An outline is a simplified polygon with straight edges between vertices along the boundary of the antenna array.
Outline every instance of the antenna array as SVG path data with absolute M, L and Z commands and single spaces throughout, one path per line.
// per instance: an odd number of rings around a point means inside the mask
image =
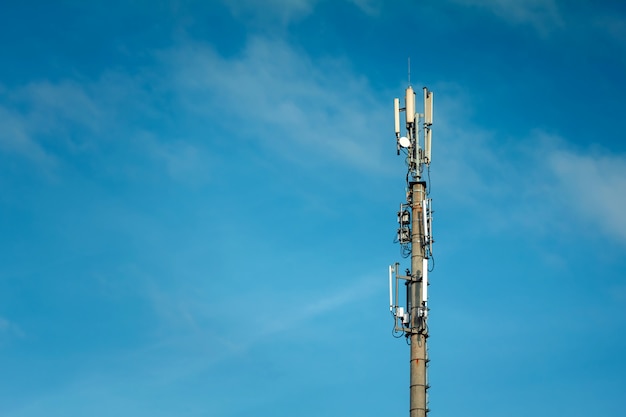
M 400 204 L 400 209 L 397 214 L 398 226 L 396 240 L 400 245 L 402 257 L 410 259 L 410 268 L 406 268 L 404 274 L 400 270 L 400 263 L 389 266 L 390 310 L 394 318 L 394 336 L 399 337 L 404 335 L 411 348 L 410 359 L 410 417 L 425 417 L 429 410 L 427 394 L 429 386 L 427 382 L 427 366 L 429 361 L 426 342 L 428 337 L 428 284 L 429 261 L 432 257 L 432 245 L 434 241 L 432 235 L 432 202 L 429 196 L 429 174 L 423 179 L 425 171 L 430 172 L 431 154 L 431 128 L 433 121 L 433 92 L 423 88 L 424 113 L 416 113 L 415 92 L 409 84 L 405 91 L 405 106 L 400 108 L 400 99 L 394 98 L 394 118 L 397 154 L 405 156 L 407 168 L 406 181 L 406 200 Z M 406 304 L 401 306 L 399 302 L 402 282 L 404 286 Z M 401 113 L 404 113 L 405 133 L 401 135 Z

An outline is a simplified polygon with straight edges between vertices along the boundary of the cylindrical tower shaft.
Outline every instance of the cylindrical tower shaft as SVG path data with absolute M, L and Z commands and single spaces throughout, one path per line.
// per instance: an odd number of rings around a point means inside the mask
M 423 217 L 426 213 L 423 203 L 426 193 L 426 184 L 422 182 L 412 182 L 411 187 L 412 220 L 411 267 L 411 278 L 408 285 L 410 316 L 410 334 L 406 336 L 410 337 L 410 417 L 426 417 L 427 411 L 427 342 L 427 328 L 426 324 L 427 316 L 426 306 L 424 302 L 423 275 L 423 261 L 425 257 L 425 247 L 423 243 L 425 236 Z

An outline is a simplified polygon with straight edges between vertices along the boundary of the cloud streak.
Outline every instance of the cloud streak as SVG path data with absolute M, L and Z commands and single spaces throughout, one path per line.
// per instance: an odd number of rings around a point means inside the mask
M 7 154 L 18 155 L 27 159 L 39 165 L 50 167 L 56 163 L 55 158 L 44 149 L 32 136 L 27 118 L 23 115 L 9 108 L 4 107 L 0 107 L 0 150 Z
M 221 115 L 226 128 L 248 140 L 263 141 L 264 145 L 288 158 L 301 158 L 304 152 L 314 152 L 316 156 L 336 161 L 346 161 L 354 167 L 367 170 L 380 170 L 382 165 L 379 157 L 383 142 L 378 133 L 385 124 L 381 116 L 385 114 L 381 103 L 372 93 L 365 78 L 354 74 L 346 63 L 339 60 L 321 58 L 315 61 L 283 42 L 254 37 L 240 55 L 232 59 L 223 58 L 209 47 L 201 44 L 187 45 L 165 54 L 164 61 L 172 62 L 177 92 L 188 109 L 202 115 Z
M 481 233 L 511 234 L 524 233 L 539 237 L 555 234 L 574 235 L 580 232 L 573 223 L 590 230 L 595 227 L 595 233 L 611 237 L 626 244 L 626 211 L 622 210 L 626 202 L 626 159 L 624 155 L 595 150 L 593 143 L 590 149 L 573 150 L 565 139 L 538 129 L 530 131 L 523 137 L 511 137 L 501 132 L 479 128 L 467 121 L 450 119 L 464 99 L 458 96 L 448 98 L 448 102 L 439 109 L 439 120 L 433 141 L 436 157 L 432 168 L 438 172 L 434 182 L 435 192 L 444 198 L 448 205 L 462 205 L 466 210 L 464 215 L 475 220 L 466 225 L 479 225 Z
M 626 156 L 622 155 L 600 154 L 592 152 L 582 154 L 564 150 L 555 150 L 548 158 L 548 163 L 556 177 L 559 187 L 564 193 L 567 199 L 568 206 L 573 208 L 588 222 L 599 228 L 606 234 L 614 237 L 626 244 L 626 179 Z
M 495 15 L 513 24 L 529 24 L 535 28 L 539 33 L 544 34 L 548 33 L 555 28 L 562 28 L 564 24 L 562 14 L 559 9 L 558 4 L 555 0 L 521 0 L 517 1 L 501 0 L 449 0 L 454 3 L 468 7 L 474 7 L 482 9 Z

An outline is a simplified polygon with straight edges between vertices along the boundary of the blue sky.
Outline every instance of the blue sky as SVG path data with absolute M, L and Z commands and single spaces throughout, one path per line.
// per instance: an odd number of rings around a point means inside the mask
M 623 416 L 626 411 L 626 169 L 624 98 L 626 94 L 626 7 L 617 1 L 499 0 L 343 0 L 142 1 L 125 2 L 2 2 L 0 18 L 0 414 L 4 417 L 59 416 L 281 416 L 408 415 L 408 346 L 392 337 L 387 294 L 387 265 L 401 259 L 399 246 L 393 244 L 397 207 L 404 198 L 405 166 L 395 154 L 392 103 L 407 86 L 407 57 L 411 56 L 411 83 L 435 91 L 432 179 L 435 271 L 430 275 L 430 406 L 433 416 Z

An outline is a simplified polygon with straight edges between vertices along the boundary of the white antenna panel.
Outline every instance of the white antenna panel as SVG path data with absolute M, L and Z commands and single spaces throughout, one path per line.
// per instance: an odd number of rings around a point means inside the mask
M 425 149 L 425 156 L 427 160 L 426 163 L 430 165 L 431 159 L 431 144 L 432 132 L 430 128 L 426 128 L 425 131 L 424 143 Z
M 425 245 L 427 243 L 429 238 L 428 223 L 428 199 L 424 199 L 423 201 L 422 199 L 422 223 L 425 242 L 424 240 Z
M 394 271 L 394 267 L 390 265 L 389 268 L 389 293 L 390 307 L 390 311 L 393 311 L 393 305 L 392 286 L 392 275 Z
M 409 86 L 406 90 L 406 94 L 405 98 L 406 104 L 406 120 L 407 124 L 414 123 L 415 117 L 415 94 L 413 89 Z
M 433 121 L 433 92 L 428 91 L 428 89 L 424 87 L 424 123 L 428 126 L 432 125 Z
M 424 258 L 423 260 L 422 273 L 423 277 L 423 281 L 422 285 L 423 291 L 422 297 L 424 302 L 426 303 L 428 298 L 428 259 Z
M 396 137 L 398 137 L 400 133 L 400 114 L 399 100 L 398 98 L 394 98 L 394 113 L 395 129 Z

